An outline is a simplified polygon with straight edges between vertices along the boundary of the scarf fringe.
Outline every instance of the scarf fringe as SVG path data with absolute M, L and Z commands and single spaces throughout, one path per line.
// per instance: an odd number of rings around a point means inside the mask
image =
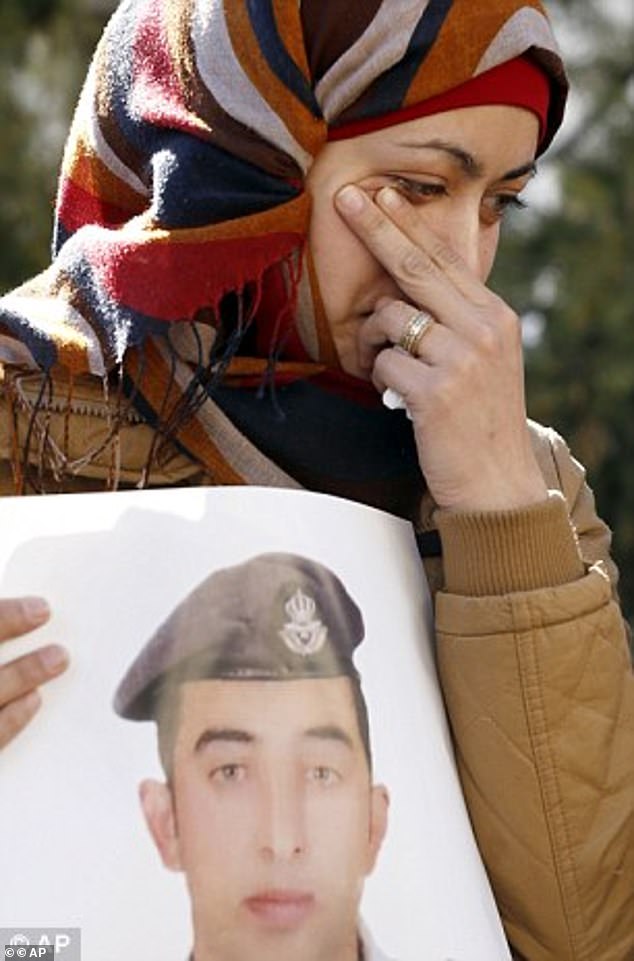
M 155 476 L 175 455 L 175 450 L 219 482 L 240 482 L 228 464 L 221 464 L 217 448 L 198 415 L 220 385 L 240 387 L 249 382 L 258 388 L 258 398 L 268 395 L 280 419 L 285 418 L 276 393 L 277 383 L 321 373 L 324 367 L 307 360 L 284 361 L 284 353 L 294 329 L 299 285 L 303 263 L 303 251 L 297 250 L 273 268 L 278 274 L 278 295 L 276 315 L 268 320 L 268 355 L 255 360 L 247 345 L 250 337 L 262 335 L 258 311 L 267 313 L 264 292 L 266 271 L 237 291 L 225 295 L 218 306 L 209 308 L 193 320 L 167 326 L 164 332 L 146 337 L 140 345 L 128 348 L 122 363 L 100 382 L 102 399 L 82 396 L 81 381 L 85 376 L 55 369 L 34 372 L 14 369 L 7 377 L 4 388 L 9 409 L 11 456 L 17 494 L 61 491 L 69 479 L 105 474 L 104 488 L 111 491 L 120 487 L 122 471 L 121 428 L 144 423 L 154 432 L 136 484 L 140 488 L 151 486 Z M 72 451 L 73 439 L 77 441 L 77 417 L 105 421 L 105 431 L 77 457 Z M 183 358 L 181 337 L 187 329 L 191 356 Z M 203 335 L 203 326 L 215 332 L 210 344 Z M 183 365 L 192 374 L 186 384 L 182 378 Z M 177 381 L 177 365 L 182 374 Z
M 50 372 L 28 372 L 14 371 L 5 376 L 4 393 L 7 402 L 10 439 L 10 455 L 16 494 L 44 493 L 64 489 L 64 481 L 69 478 L 83 477 L 90 466 L 107 461 L 105 489 L 114 490 L 119 486 L 121 469 L 120 429 L 122 424 L 133 425 L 141 423 L 141 417 L 130 406 L 119 389 L 114 400 L 107 380 L 102 381 L 103 403 L 76 399 L 76 378 L 70 377 L 63 385 L 55 380 Z M 100 441 L 90 447 L 77 458 L 71 455 L 72 422 L 77 416 L 95 418 L 105 422 L 106 430 Z M 53 420 L 62 420 L 61 426 L 53 430 Z
M 239 370 L 241 359 L 248 363 L 252 358 L 241 358 L 240 350 L 254 327 L 263 304 L 264 272 L 237 292 L 226 294 L 213 313 L 215 336 L 207 355 L 196 322 L 190 324 L 197 355 L 188 359 L 192 377 L 184 390 L 176 381 L 176 363 L 182 359 L 169 331 L 160 339 L 165 347 L 160 360 L 155 356 L 151 372 L 146 366 L 149 340 L 134 352 L 134 362 L 125 364 L 127 394 L 129 401 L 140 409 L 145 420 L 152 424 L 155 434 L 144 471 L 143 484 L 149 484 L 153 467 L 176 445 L 200 464 L 212 476 L 217 475 L 218 465 L 214 454 L 214 463 L 206 462 L 199 452 L 206 449 L 205 443 L 196 443 L 196 454 L 182 436 L 186 431 L 191 439 L 193 426 L 199 434 L 204 434 L 204 427 L 197 416 L 219 386 L 231 386 L 234 375 L 232 369 L 238 368 L 237 379 L 243 383 Z M 280 417 L 284 416 L 278 403 L 275 390 L 278 371 L 285 366 L 282 357 L 295 322 L 299 284 L 303 265 L 303 250 L 290 254 L 277 268 L 285 291 L 269 336 L 269 356 L 260 362 L 258 398 L 263 398 L 267 391 Z M 319 372 L 324 368 L 316 364 L 301 364 L 301 375 L 306 377 L 306 368 Z

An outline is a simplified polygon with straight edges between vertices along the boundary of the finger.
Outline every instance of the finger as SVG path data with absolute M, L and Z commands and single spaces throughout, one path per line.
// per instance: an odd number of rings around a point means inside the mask
M 28 693 L 63 672 L 68 665 L 68 654 L 60 645 L 50 645 L 25 655 L 0 667 L 0 708 Z
M 37 597 L 21 597 L 23 598 L 4 599 L 0 600 L 0 642 L 20 636 L 41 626 L 50 618 L 50 608 L 44 599 Z
M 365 319 L 358 328 L 358 355 L 360 366 L 366 370 L 371 370 L 376 356 L 380 350 L 398 344 L 409 320 L 416 313 L 416 308 L 401 301 L 397 301 L 382 297 L 374 312 Z
M 383 298 L 379 307 L 359 326 L 358 333 L 360 360 L 366 367 L 368 361 L 372 361 L 379 350 L 385 347 L 400 346 L 409 326 L 425 313 L 413 306 L 403 301 Z M 405 350 L 415 356 L 417 351 Z M 431 331 L 427 327 L 426 334 Z
M 41 699 L 39 692 L 35 690 L 12 702 L 0 710 L 0 750 L 7 745 L 16 735 L 22 731 L 37 712 L 41 704 Z
M 484 305 L 489 302 L 490 292 L 478 277 L 465 262 L 456 250 L 434 232 L 420 215 L 420 211 L 397 190 L 391 187 L 384 187 L 373 197 L 376 203 L 393 221 L 400 230 L 414 243 L 423 249 L 442 272 L 472 303 Z
M 380 394 L 387 388 L 391 388 L 400 394 L 411 413 L 421 409 L 427 391 L 433 368 L 423 360 L 415 358 L 408 354 L 396 349 L 384 349 L 376 357 L 372 375 L 372 381 Z
M 378 353 L 387 346 L 399 345 L 405 331 L 417 314 L 416 308 L 402 301 L 382 298 L 380 305 L 359 327 L 358 340 L 359 362 L 366 369 L 371 369 Z M 434 320 L 417 342 L 413 356 L 420 358 L 433 365 L 439 362 L 451 347 L 456 335 L 443 325 Z
M 414 303 L 428 310 L 449 327 L 467 335 L 474 324 L 474 309 L 485 313 L 494 296 L 476 277 L 469 289 L 472 295 L 469 299 L 443 267 L 439 266 L 419 242 L 411 238 L 375 203 L 362 191 L 349 184 L 336 195 L 337 207 L 349 226 L 396 281 L 404 295 Z M 425 228 L 429 243 L 435 246 L 439 256 L 452 261 L 455 267 L 460 262 L 466 274 L 470 273 L 463 261 L 428 228 Z
M 347 185 L 337 194 L 335 200 L 337 208 L 348 225 L 393 278 L 405 296 L 415 304 L 425 308 L 449 326 L 465 326 L 468 322 L 468 314 L 474 309 L 440 267 L 436 265 L 427 252 L 414 242 L 362 191 L 352 185 Z

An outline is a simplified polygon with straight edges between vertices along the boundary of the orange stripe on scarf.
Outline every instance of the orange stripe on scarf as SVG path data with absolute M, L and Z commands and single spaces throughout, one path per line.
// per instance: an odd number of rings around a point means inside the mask
M 253 31 L 244 0 L 233 0 L 225 5 L 226 21 L 234 51 L 240 65 L 260 94 L 285 124 L 299 144 L 314 157 L 320 147 L 325 143 L 327 131 L 325 123 L 314 116 L 281 82 L 268 66 Z
M 415 75 L 404 101 L 403 106 L 415 104 L 461 84 L 473 75 L 484 54 L 499 31 L 519 9 L 516 2 L 511 3 L 500 0 L 474 5 L 474 0 L 454 0 L 451 9 L 432 48 Z M 543 13 L 543 7 L 539 0 L 526 0 L 524 6 Z
M 177 410 L 182 398 L 182 391 L 171 378 L 171 371 L 152 342 L 147 340 L 142 358 L 137 349 L 131 349 L 127 352 L 125 360 L 125 371 L 132 379 L 136 387 L 157 414 L 161 423 L 167 423 Z M 241 485 L 245 483 L 244 478 L 232 467 L 194 417 L 189 419 L 180 426 L 177 433 L 178 439 L 187 449 L 209 472 L 212 476 L 214 483 L 224 485 Z

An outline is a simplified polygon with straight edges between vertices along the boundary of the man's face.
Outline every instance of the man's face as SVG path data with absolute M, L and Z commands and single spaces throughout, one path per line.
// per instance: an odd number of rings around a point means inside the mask
M 364 877 L 372 870 L 385 829 L 387 798 L 384 789 L 372 786 L 355 713 L 350 680 L 342 678 L 282 681 L 200 681 L 183 684 L 180 721 L 175 743 L 172 790 L 155 782 L 144 782 L 141 797 L 148 822 L 167 866 L 185 872 L 192 902 L 196 961 L 348 961 L 356 958 L 357 915 Z

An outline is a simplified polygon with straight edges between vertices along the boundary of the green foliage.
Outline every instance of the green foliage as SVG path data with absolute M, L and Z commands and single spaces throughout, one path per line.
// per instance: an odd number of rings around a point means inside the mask
M 617 32 L 606 5 L 575 3 L 575 17 L 582 5 L 587 27 L 602 46 L 582 53 L 571 67 L 573 83 L 584 94 L 581 103 L 583 119 L 570 134 L 564 133 L 549 173 L 556 175 L 560 190 L 559 205 L 512 225 L 503 243 L 493 284 L 522 314 L 543 320 L 543 333 L 537 344 L 527 350 L 527 391 L 530 416 L 556 427 L 567 439 L 574 454 L 586 465 L 601 514 L 614 530 L 614 552 L 622 573 L 621 592 L 627 616 L 634 616 L 634 429 L 634 137 L 632 110 L 634 99 L 634 26 L 622 23 Z
M 0 117 L 2 124 L 2 150 L 0 154 L 0 233 L 3 239 L 0 255 L 0 290 L 10 289 L 48 264 L 57 171 L 69 120 L 86 67 L 104 18 L 88 11 L 80 0 L 2 0 L 0 7 Z

